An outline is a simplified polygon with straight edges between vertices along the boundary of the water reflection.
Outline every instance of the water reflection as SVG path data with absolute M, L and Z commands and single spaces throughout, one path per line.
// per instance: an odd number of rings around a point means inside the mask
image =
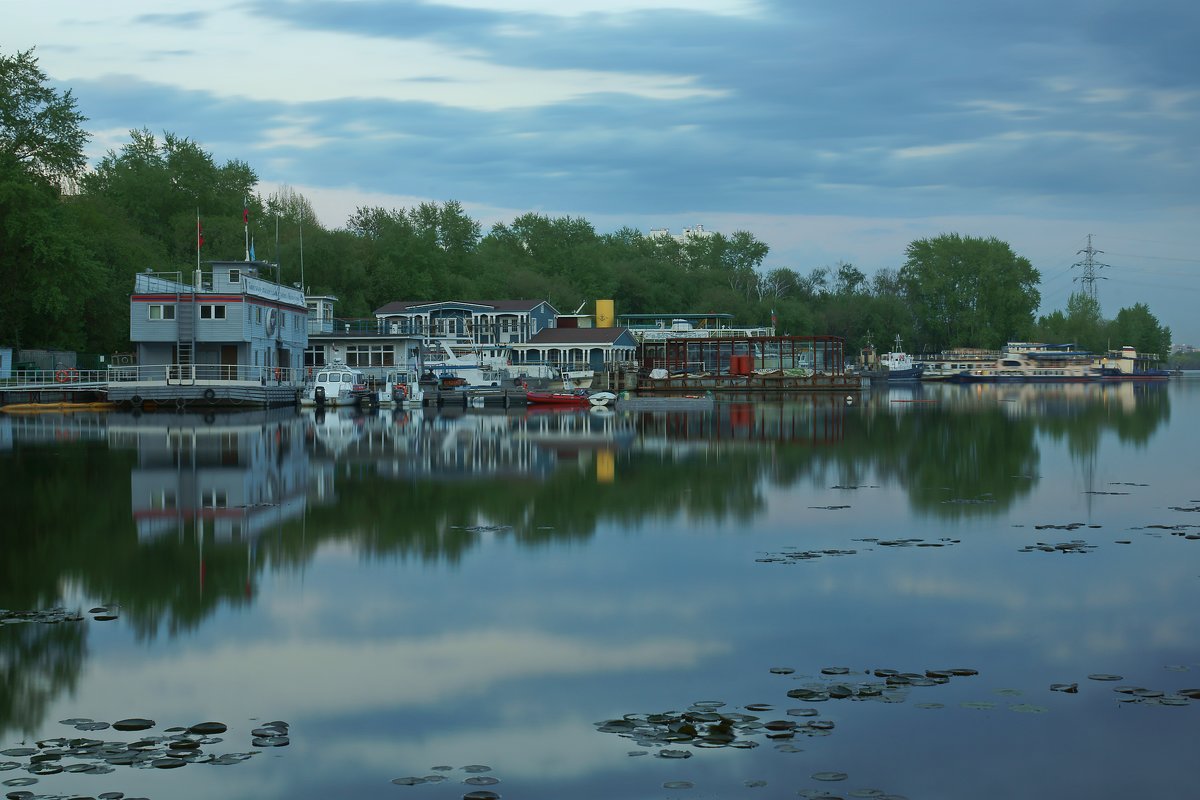
M 1107 433 L 1126 446 L 1144 446 L 1171 417 L 1166 386 L 1126 384 L 1060 386 L 915 386 L 865 393 L 852 401 L 831 395 L 727 399 L 710 412 L 399 410 L 365 414 L 282 410 L 208 415 L 148 414 L 0 415 L 0 489 L 11 521 L 2 536 L 0 608 L 47 609 L 73 597 L 114 604 L 126 629 L 143 642 L 193 631 L 220 610 L 252 606 L 270 569 L 304 569 L 323 547 L 342 547 L 361 556 L 457 565 L 490 534 L 526 548 L 591 540 L 605 524 L 635 531 L 652 519 L 750 523 L 770 511 L 772 493 L 870 484 L 899 488 L 913 512 L 946 520 L 998 516 L 1037 490 L 1046 451 L 1060 448 L 1086 476 Z M 0 730 L 33 731 L 53 698 L 72 691 L 86 659 L 88 628 L 77 624 L 4 626 L 0 644 L 11 687 L 0 704 Z

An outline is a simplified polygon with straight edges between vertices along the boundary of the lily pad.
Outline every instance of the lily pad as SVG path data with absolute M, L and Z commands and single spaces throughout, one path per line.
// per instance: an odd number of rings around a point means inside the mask
M 826 771 L 824 772 L 818 772 L 811 775 L 812 779 L 816 780 L 833 782 L 834 781 L 841 781 L 849 778 L 848 774 L 843 772 Z
M 112 723 L 112 727 L 116 730 L 121 731 L 136 731 L 148 729 L 154 727 L 156 723 L 152 720 L 141 718 L 128 718 Z
M 690 751 L 682 750 L 663 749 L 657 754 L 660 758 L 669 759 L 684 759 L 691 758 L 693 754 Z

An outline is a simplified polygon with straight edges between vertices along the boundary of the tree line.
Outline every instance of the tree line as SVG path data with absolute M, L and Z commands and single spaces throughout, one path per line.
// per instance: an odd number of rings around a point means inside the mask
M 956 346 L 998 348 L 1010 340 L 1072 341 L 1092 351 L 1130 343 L 1142 351 L 1168 353 L 1171 333 L 1140 303 L 1104 320 L 1094 301 L 1077 293 L 1066 309 L 1038 318 L 1040 273 L 1001 240 L 948 234 L 911 242 L 898 269 L 882 269 L 870 277 L 848 262 L 808 270 L 766 266 L 770 248 L 748 231 L 683 238 L 647 235 L 629 227 L 603 234 L 584 218 L 527 213 L 485 230 L 456 200 L 423 203 L 411 208 L 358 207 L 341 228 L 327 228 L 318 221 L 308 198 L 288 188 L 264 195 L 257 192 L 258 174 L 245 160 L 218 162 L 196 141 L 171 133 L 131 130 L 129 141 L 88 167 L 83 152 L 89 137 L 71 91 L 54 90 L 30 50 L 0 57 L 0 324 L 0 345 L 108 353 L 128 350 L 128 297 L 137 271 L 188 273 L 197 263 L 197 217 L 202 230 L 201 260 L 240 260 L 246 256 L 245 213 L 256 257 L 277 263 L 281 280 L 338 297 L 338 316 L 363 317 L 392 300 L 473 299 L 545 299 L 566 312 L 601 298 L 614 300 L 619 313 L 732 313 L 741 325 L 766 325 L 773 317 L 780 334 L 843 336 L 852 354 L 874 337 L 883 348 L 898 334 L 910 352 L 933 352 Z

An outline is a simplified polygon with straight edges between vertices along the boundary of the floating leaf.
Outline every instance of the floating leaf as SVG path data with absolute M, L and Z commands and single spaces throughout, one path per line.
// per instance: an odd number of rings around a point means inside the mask
M 848 774 L 843 772 L 825 771 L 827 772 L 818 772 L 811 775 L 811 778 L 815 780 L 826 781 L 841 781 L 848 778 Z
M 427 782 L 423 777 L 409 776 L 407 777 L 403 777 L 392 779 L 391 783 L 398 785 L 411 786 L 423 784 Z
M 1094 674 L 1089 674 L 1087 677 L 1092 680 L 1099 681 L 1116 681 L 1123 680 L 1123 677 L 1119 675 L 1096 673 Z
M 691 758 L 693 754 L 689 751 L 683 750 L 677 750 L 666 749 L 659 751 L 658 755 L 660 758 L 671 759 L 682 759 Z
M 121 731 L 136 731 L 143 730 L 154 727 L 156 723 L 152 720 L 141 718 L 128 718 L 112 723 L 112 727 L 116 730 Z

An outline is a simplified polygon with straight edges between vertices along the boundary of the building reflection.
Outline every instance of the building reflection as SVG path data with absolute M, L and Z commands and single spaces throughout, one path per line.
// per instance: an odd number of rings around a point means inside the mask
M 304 421 L 288 409 L 205 415 L 112 415 L 106 433 L 110 447 L 135 449 L 138 457 L 130 479 L 131 510 L 140 542 L 193 530 L 199 539 L 219 544 L 250 541 L 303 513 L 310 476 L 309 461 L 301 445 Z

